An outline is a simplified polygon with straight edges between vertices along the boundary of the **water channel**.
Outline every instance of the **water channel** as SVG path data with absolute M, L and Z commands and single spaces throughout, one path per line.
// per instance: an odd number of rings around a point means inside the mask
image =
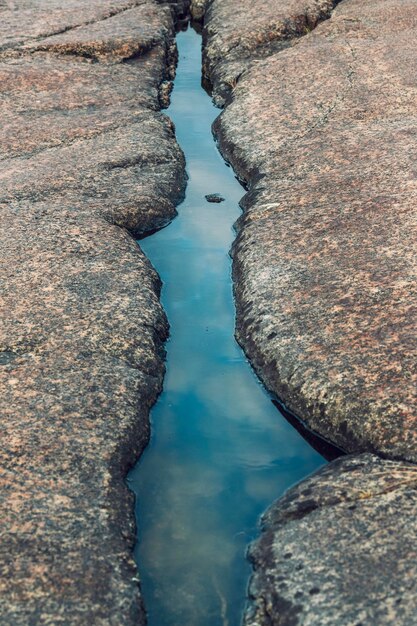
M 136 492 L 139 536 L 135 555 L 141 575 L 142 589 L 150 626 L 240 626 L 250 568 L 245 559 L 246 546 L 259 532 L 257 525 L 260 514 L 291 485 L 300 480 L 325 462 L 281 415 L 256 377 L 234 338 L 234 311 L 229 250 L 234 237 L 233 224 L 240 214 L 238 203 L 244 191 L 217 151 L 211 132 L 211 124 L 219 113 L 201 86 L 201 37 L 190 29 L 178 35 L 179 63 L 169 114 L 175 123 L 178 140 L 186 156 L 189 179 L 186 198 L 179 208 L 179 215 L 170 226 L 139 243 L 163 280 L 162 301 L 171 326 L 171 337 L 167 345 L 167 370 L 163 392 L 152 412 L 152 437 L 150 445 L 129 477 L 129 485 Z M 220 193 L 226 200 L 219 204 L 207 203 L 205 194 Z

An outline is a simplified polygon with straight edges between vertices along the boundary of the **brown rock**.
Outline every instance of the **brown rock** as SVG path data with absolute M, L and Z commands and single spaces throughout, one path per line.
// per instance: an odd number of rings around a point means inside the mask
M 37 40 L 50 35 L 61 33 L 80 26 L 103 21 L 135 6 L 150 4 L 147 0 L 69 0 L 64 3 L 60 0 L 2 0 L 0 7 L 0 49 L 5 50 L 18 47 L 23 43 Z
M 148 3 L 118 13 L 111 18 L 74 28 L 68 31 L 42 39 L 40 43 L 33 44 L 28 48 L 32 50 L 48 51 L 65 55 L 73 55 L 94 60 L 119 62 L 143 56 L 147 52 L 158 46 L 164 47 L 170 43 L 167 36 L 172 25 L 169 12 L 162 13 L 159 6 Z M 161 14 L 165 17 L 161 25 Z
M 223 153 L 249 188 L 234 250 L 234 275 L 238 315 L 237 336 L 264 382 L 289 408 L 317 432 L 348 452 L 377 451 L 394 458 L 417 461 L 415 406 L 415 308 L 417 296 L 415 286 L 415 178 L 413 172 L 416 121 L 415 36 L 416 4 L 381 0 L 368 4 L 347 0 L 339 5 L 330 18 L 290 48 L 261 60 L 253 58 L 233 91 L 232 98 L 215 127 Z M 219 30 L 224 11 L 234 3 L 213 4 L 205 18 L 208 56 L 221 39 L 225 55 L 220 67 L 228 64 L 228 26 L 234 33 L 236 19 L 224 22 L 221 35 L 211 33 L 211 18 Z M 253 2 L 247 2 L 241 12 L 251 17 Z
M 135 534 L 132 496 L 124 484 L 124 477 L 148 441 L 148 411 L 160 391 L 163 372 L 163 344 L 169 328 L 158 300 L 159 278 L 125 228 L 140 236 L 168 223 L 184 190 L 184 159 L 175 139 L 172 123 L 158 111 L 165 84 L 171 80 L 175 58 L 172 12 L 168 7 L 149 2 L 78 1 L 74 2 L 29 2 L 23 0 L 0 5 L 0 111 L 2 122 L 0 133 L 1 290 L 0 367 L 1 394 L 0 545 L 0 622 L 5 625 L 54 624 L 128 625 L 145 623 L 137 575 L 132 556 Z

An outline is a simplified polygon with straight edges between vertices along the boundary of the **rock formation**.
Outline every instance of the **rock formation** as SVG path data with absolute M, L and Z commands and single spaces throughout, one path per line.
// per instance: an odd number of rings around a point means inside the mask
M 0 2 L 0 103 L 1 302 L 0 356 L 1 398 L 1 467 L 0 622 L 5 625 L 50 624 L 135 625 L 145 623 L 132 549 L 135 537 L 132 497 L 123 480 L 148 440 L 148 411 L 161 388 L 167 322 L 158 301 L 159 279 L 129 232 L 137 237 L 164 225 L 175 215 L 175 205 L 184 193 L 184 159 L 175 139 L 171 121 L 158 110 L 167 103 L 175 62 L 174 6 L 147 0 L 21 0 Z
M 243 214 L 237 225 L 238 236 L 233 249 L 238 339 L 265 385 L 312 430 L 354 456 L 328 467 L 324 486 L 334 504 L 321 504 L 324 474 L 308 479 L 274 507 L 268 515 L 267 531 L 251 551 L 256 571 L 250 590 L 254 605 L 247 611 L 247 625 L 412 624 L 417 618 L 415 578 L 416 498 L 413 463 L 417 460 L 415 341 L 416 182 L 415 178 L 416 84 L 415 64 L 417 7 L 414 2 L 342 0 L 246 1 L 211 0 L 204 16 L 204 70 L 215 100 L 224 110 L 213 127 L 221 150 L 249 191 L 242 201 Z M 336 485 L 354 465 L 355 483 L 373 496 L 351 509 Z M 301 502 L 295 515 L 290 501 L 307 489 L 314 509 Z M 385 479 L 392 471 L 408 478 L 392 482 L 387 493 Z M 359 455 L 366 452 L 397 461 L 395 465 L 371 456 Z M 284 555 L 297 552 L 297 562 Z
M 254 601 L 245 615 L 245 626 L 314 624 L 319 625 L 411 625 L 415 623 L 416 613 L 415 582 L 417 574 L 416 556 L 417 527 L 415 520 L 417 509 L 417 469 L 415 465 L 385 460 L 370 454 L 342 457 L 292 489 L 265 514 L 263 521 L 263 535 L 251 546 L 250 555 L 255 570 L 250 587 L 250 594 Z
M 215 126 L 220 148 L 248 189 L 233 251 L 238 339 L 266 386 L 315 432 L 351 454 L 302 482 L 271 507 L 264 518 L 263 535 L 249 550 L 254 567 L 245 626 L 414 625 L 417 617 L 415 578 L 417 525 L 415 391 L 415 186 L 413 150 L 416 125 L 415 40 L 417 9 L 413 0 L 341 0 L 193 0 L 191 11 L 195 20 L 204 20 L 204 73 L 217 104 L 225 107 Z M 174 23 L 188 11 L 188 1 L 121 0 L 0 0 L 1 317 L 0 340 L 1 416 L 1 466 L 0 623 L 7 624 L 130 625 L 145 622 L 132 548 L 135 540 L 132 497 L 123 480 L 148 440 L 148 411 L 161 388 L 167 322 L 158 300 L 160 280 L 134 240 L 168 224 L 185 189 L 184 160 L 170 120 L 159 111 L 168 103 L 175 62 Z

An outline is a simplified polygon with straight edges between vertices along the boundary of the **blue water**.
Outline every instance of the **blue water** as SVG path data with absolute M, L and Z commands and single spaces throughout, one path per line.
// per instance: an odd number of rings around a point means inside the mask
M 178 140 L 186 155 L 189 178 L 186 199 L 179 208 L 179 215 L 170 226 L 139 243 L 163 279 L 162 299 L 171 327 L 171 337 L 167 345 L 167 371 L 163 392 L 152 413 L 152 441 L 128 479 L 137 496 L 138 542 L 135 555 L 140 569 L 143 593 L 150 626 L 239 626 L 251 567 L 245 560 L 245 550 L 249 542 L 258 535 L 257 523 L 260 515 L 283 491 L 324 463 L 324 459 L 308 445 L 280 414 L 251 369 L 234 338 L 234 311 L 229 250 L 234 237 L 233 224 L 240 214 L 238 202 L 244 191 L 217 151 L 211 132 L 211 124 L 218 113 L 200 84 L 201 58 L 201 38 L 192 30 L 178 34 L 179 65 L 169 114 L 176 126 Z M 209 204 L 203 196 L 218 192 L 227 200 L 220 204 Z

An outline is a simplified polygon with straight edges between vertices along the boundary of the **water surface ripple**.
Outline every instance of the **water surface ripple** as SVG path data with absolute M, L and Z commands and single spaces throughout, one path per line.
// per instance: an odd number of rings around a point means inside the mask
M 257 524 L 260 514 L 286 489 L 325 462 L 281 416 L 254 374 L 234 338 L 234 311 L 229 250 L 234 237 L 232 226 L 241 212 L 237 204 L 244 191 L 217 151 L 211 132 L 211 124 L 218 113 L 200 84 L 201 58 L 201 38 L 192 30 L 178 34 L 179 65 L 169 114 L 176 126 L 178 140 L 186 155 L 189 178 L 186 199 L 179 208 L 179 217 L 168 227 L 139 243 L 161 276 L 163 283 L 162 299 L 171 327 L 171 337 L 167 345 L 167 371 L 163 392 L 152 413 L 152 439 L 149 447 L 129 477 L 129 484 L 137 495 L 138 542 L 135 555 L 140 569 L 144 599 L 149 617 L 149 626 L 236 626 L 240 625 L 250 567 L 244 558 L 247 545 L 258 533 Z M 204 195 L 218 192 L 227 200 L 220 204 L 208 204 Z

